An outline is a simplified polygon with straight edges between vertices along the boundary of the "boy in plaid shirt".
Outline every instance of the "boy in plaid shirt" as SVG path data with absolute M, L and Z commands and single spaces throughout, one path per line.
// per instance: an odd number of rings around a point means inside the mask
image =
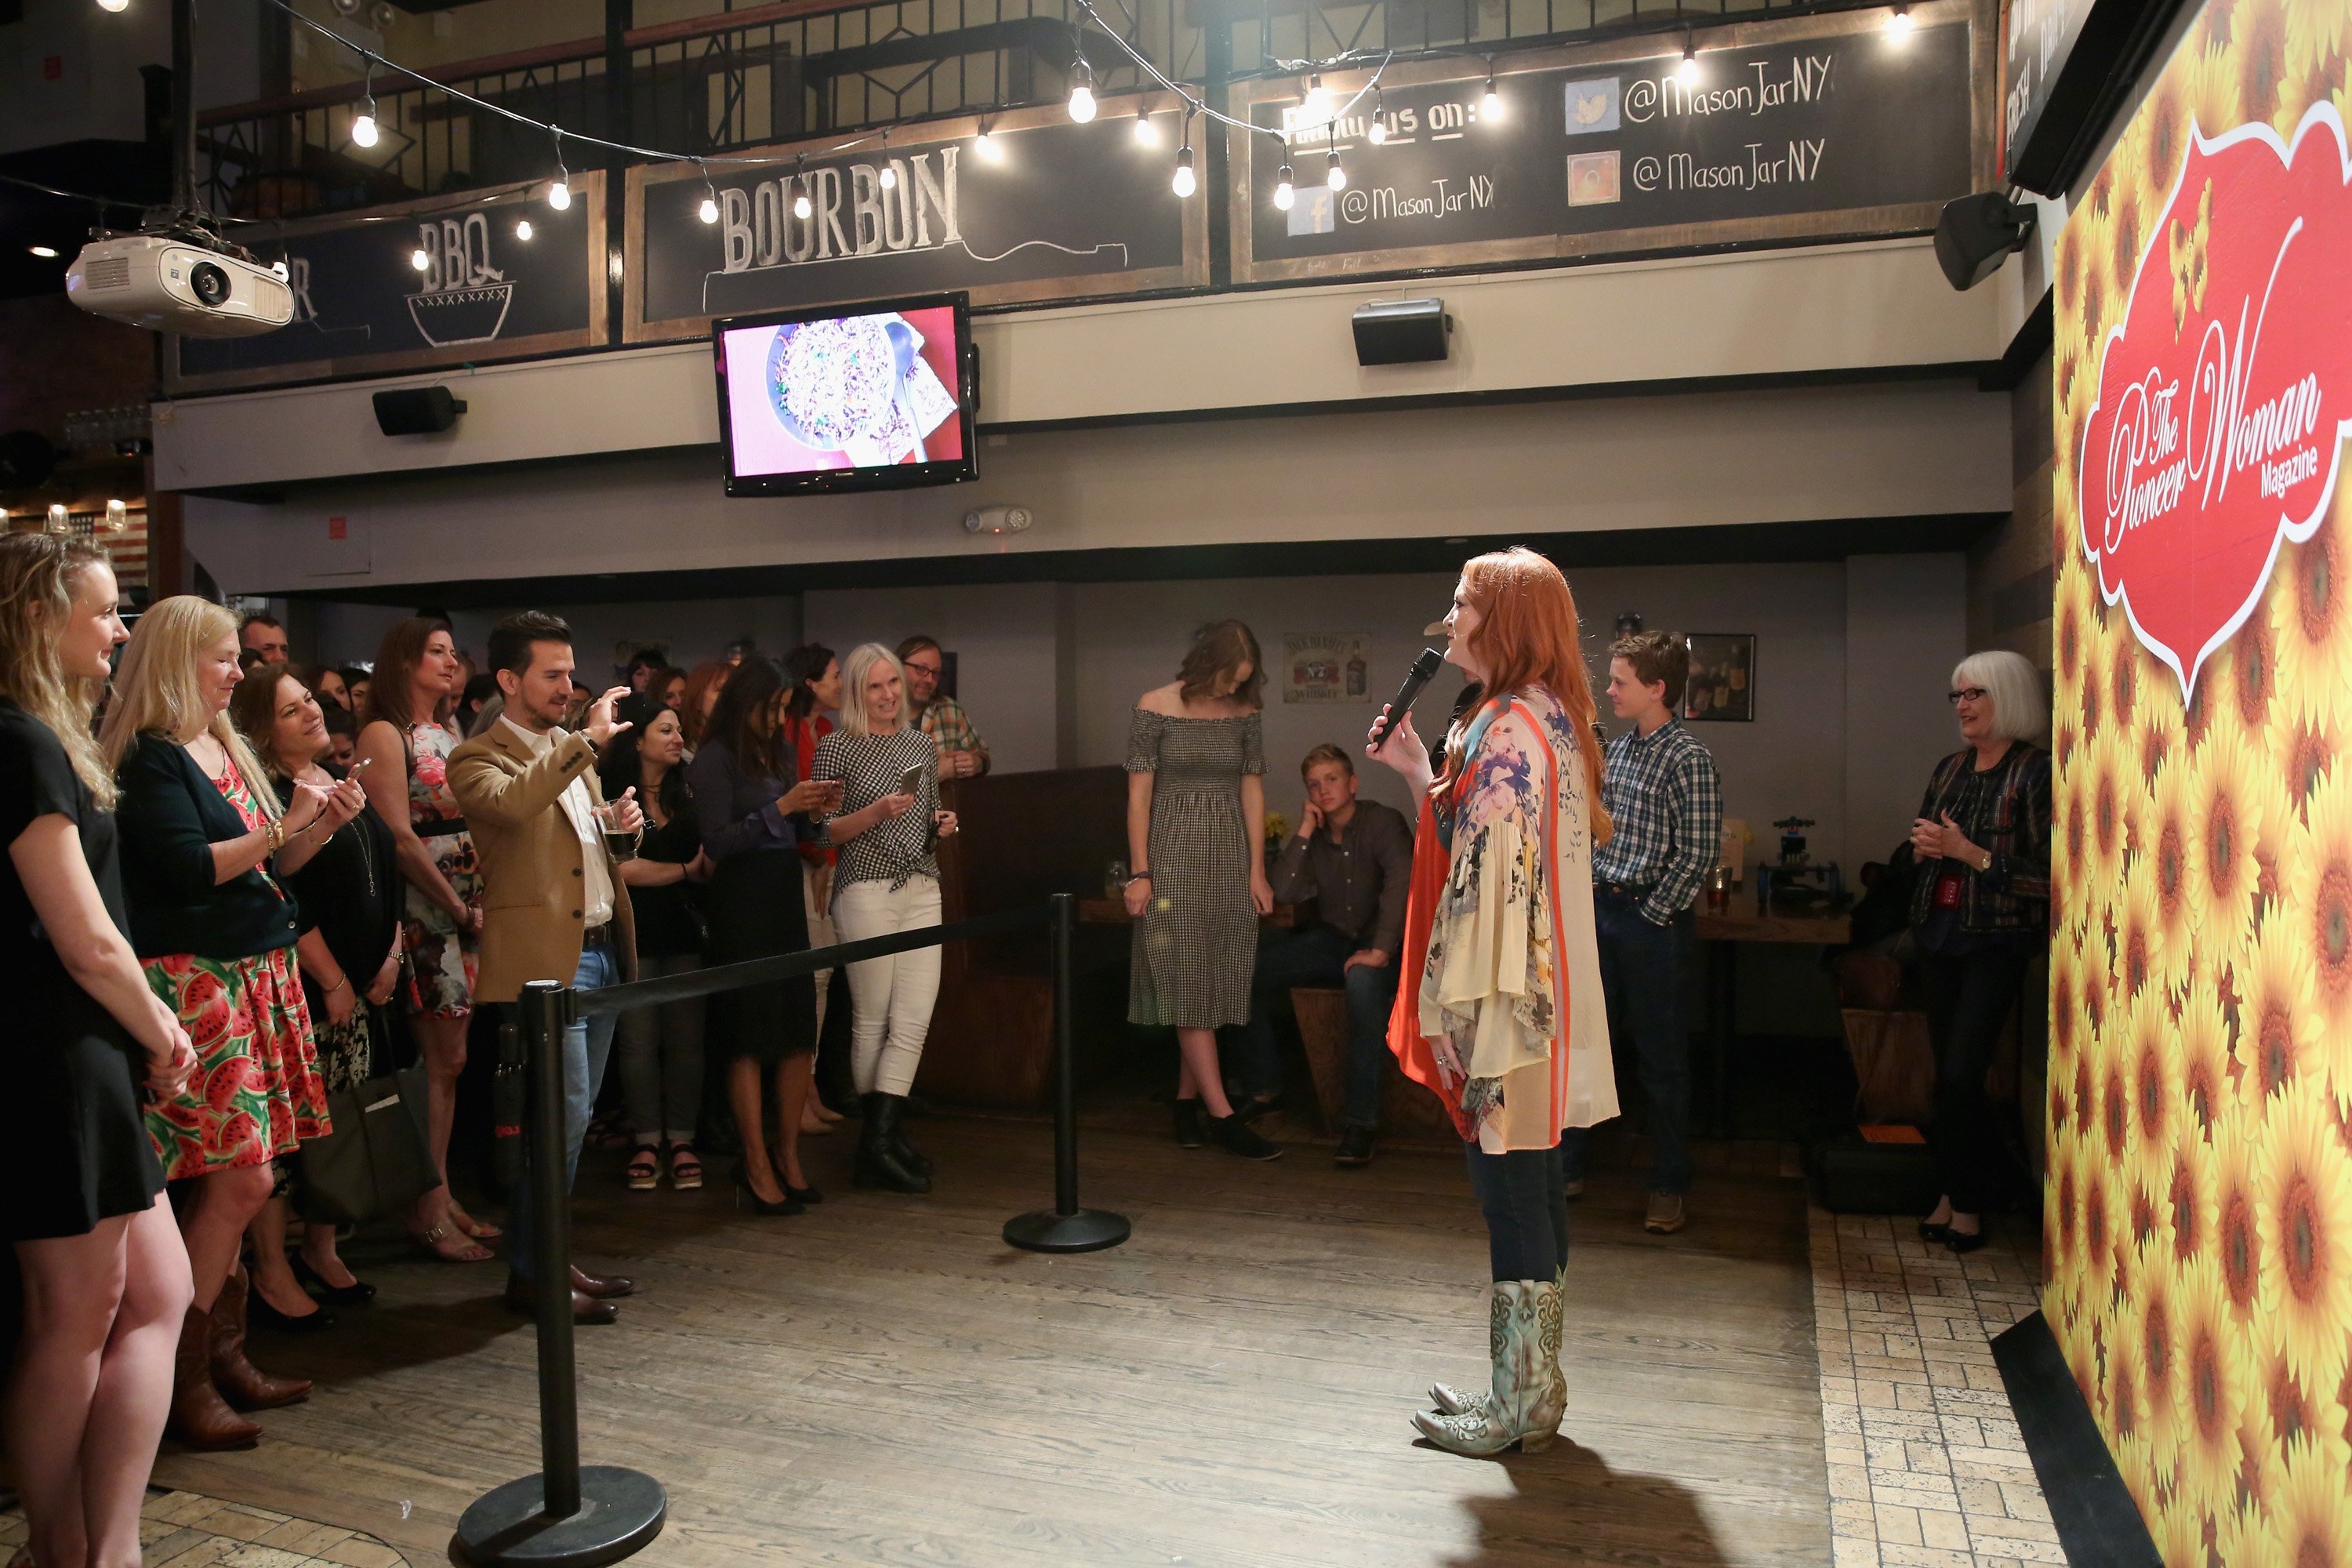
M 1708 752 L 1675 717 L 1688 675 L 1688 648 L 1679 637 L 1654 631 L 1620 638 L 1612 647 L 1608 693 L 1616 717 L 1633 726 L 1607 745 L 1603 801 L 1613 825 L 1612 837 L 1592 852 L 1596 927 L 1612 1042 L 1622 1065 L 1630 1045 L 1645 1093 L 1654 1160 L 1644 1228 L 1660 1235 L 1682 1229 L 1692 1165 L 1688 1149 L 1689 1039 L 1682 1001 L 1696 899 L 1720 856 L 1722 802 L 1719 776 Z M 1562 1152 L 1571 1192 L 1581 1189 L 1585 1130 L 1565 1130 Z

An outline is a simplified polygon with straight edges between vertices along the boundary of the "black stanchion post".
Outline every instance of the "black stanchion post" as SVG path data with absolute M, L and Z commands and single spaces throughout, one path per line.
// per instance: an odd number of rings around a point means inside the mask
M 1084 1252 L 1115 1247 L 1129 1238 L 1132 1227 L 1124 1216 L 1105 1211 L 1084 1210 L 1078 1205 L 1071 952 L 1076 899 L 1067 892 L 1053 895 L 1050 923 L 1054 999 L 1055 1210 L 1021 1215 L 1007 1223 L 1003 1233 L 1008 1244 L 1032 1251 L 1064 1253 Z
M 596 1568 L 634 1555 L 658 1534 L 666 1519 L 667 1497 L 659 1483 L 640 1472 L 617 1467 L 581 1467 L 578 1447 L 576 1376 L 571 1301 L 563 1034 L 572 1018 L 572 990 L 552 981 L 527 984 L 518 1007 L 530 1088 L 530 1151 L 525 1170 L 535 1229 L 532 1275 L 537 1289 L 537 1331 L 543 1471 L 500 1486 L 475 1501 L 460 1519 L 452 1556 L 473 1568 Z

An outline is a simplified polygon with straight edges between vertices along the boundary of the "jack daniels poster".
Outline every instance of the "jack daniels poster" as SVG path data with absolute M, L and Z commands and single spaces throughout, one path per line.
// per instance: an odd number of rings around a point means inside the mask
M 1758 24 L 1699 33 L 1696 70 L 1684 78 L 1678 34 L 1561 51 L 1496 75 L 1504 114 L 1482 124 L 1485 67 L 1448 62 L 1391 68 L 1378 98 L 1386 140 L 1370 142 L 1375 100 L 1364 95 L 1329 130 L 1310 126 L 1290 138 L 1297 198 L 1286 213 L 1269 200 L 1282 153 L 1275 136 L 1252 136 L 1233 191 L 1236 281 L 1258 282 L 1727 243 L 1926 230 L 1939 203 L 1969 193 L 1990 154 L 1991 104 L 1972 86 L 1972 62 L 1990 50 L 1990 36 L 1966 0 L 1913 5 L 1907 30 L 1841 18 Z M 1245 111 L 1254 125 L 1288 132 L 1298 110 L 1295 85 L 1265 83 Z M 1336 148 L 1348 178 L 1340 191 L 1326 186 L 1326 153 Z M 1344 106 L 1368 75 L 1336 88 Z
M 293 321 L 276 331 L 245 338 L 169 338 L 165 358 L 167 392 L 199 391 L 486 363 L 603 344 L 607 331 L 603 271 L 604 176 L 587 171 L 572 176 L 572 204 L 562 213 L 548 206 L 542 188 L 485 195 L 474 203 L 443 196 L 344 216 L 233 227 L 231 237 L 266 264 L 283 260 L 294 299 Z
M 625 337 L 631 342 L 699 336 L 714 318 L 926 292 L 968 290 L 975 306 L 1143 292 L 1206 283 L 1206 193 L 1180 201 L 1169 184 L 1179 133 L 1174 113 L 1162 113 L 1159 147 L 1138 145 L 1129 111 L 1077 124 L 1057 105 L 992 118 L 989 153 L 976 146 L 977 120 L 947 121 L 837 152 L 844 137 L 749 152 L 761 163 L 708 166 L 675 163 L 629 171 Z M 719 221 L 704 224 L 698 210 L 715 189 Z M 794 211 L 805 195 L 808 216 Z

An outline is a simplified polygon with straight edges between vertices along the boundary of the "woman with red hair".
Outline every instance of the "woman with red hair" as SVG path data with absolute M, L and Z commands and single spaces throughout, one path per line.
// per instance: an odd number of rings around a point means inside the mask
M 1450 730 L 1440 773 L 1403 713 L 1367 751 L 1404 777 L 1422 804 L 1391 1045 L 1405 1074 L 1440 1097 L 1459 1131 L 1490 1236 L 1491 1389 L 1478 1394 L 1433 1385 L 1434 1410 L 1416 1414 L 1414 1425 L 1435 1446 L 1472 1457 L 1548 1447 L 1564 1414 L 1566 1385 L 1559 1365 L 1567 1233 L 1559 1132 L 1618 1114 L 1594 929 L 1590 853 L 1611 831 L 1601 800 L 1601 763 L 1573 597 L 1559 570 L 1534 552 L 1517 547 L 1467 562 L 1447 616 L 1448 659 L 1481 686 L 1482 697 Z

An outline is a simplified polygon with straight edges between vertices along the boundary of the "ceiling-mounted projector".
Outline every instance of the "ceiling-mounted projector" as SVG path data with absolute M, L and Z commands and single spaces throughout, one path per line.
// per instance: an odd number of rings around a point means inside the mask
M 66 286 L 72 302 L 91 313 L 144 328 L 197 337 L 233 337 L 263 333 L 287 325 L 293 317 L 293 296 L 289 285 L 270 268 L 228 252 L 207 248 L 178 237 L 142 234 L 110 237 L 86 244 L 67 272 Z

